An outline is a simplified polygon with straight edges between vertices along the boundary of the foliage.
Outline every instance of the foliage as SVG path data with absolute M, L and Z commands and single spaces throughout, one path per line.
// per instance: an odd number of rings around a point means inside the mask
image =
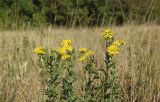
M 121 102 L 122 100 L 122 93 L 121 88 L 118 82 L 118 77 L 116 73 L 116 64 L 113 58 L 114 55 L 118 54 L 120 49 L 119 47 L 126 42 L 120 40 L 114 41 L 114 38 L 112 30 L 108 29 L 107 29 L 102 33 L 106 43 L 106 56 L 105 58 L 106 68 L 100 69 L 98 68 L 97 63 L 94 52 L 86 48 L 80 48 L 79 50 L 80 52 L 79 61 L 82 65 L 83 71 L 83 75 L 79 75 L 79 80 L 76 74 L 73 70 L 76 58 L 75 53 L 76 55 L 76 51 L 73 49 L 71 40 L 63 40 L 60 44 L 60 46 L 57 51 L 52 48 L 49 52 L 48 50 L 43 48 L 44 47 L 38 47 L 33 50 L 39 57 L 40 66 L 43 70 L 42 71 L 45 84 L 47 88 L 44 93 L 48 96 L 48 98 L 47 102 L 55 102 L 59 101 L 64 102 L 98 102 L 96 101 L 105 102 Z M 75 94 L 75 89 L 74 85 L 76 81 L 81 80 L 83 81 L 83 83 L 80 88 L 82 91 L 79 95 Z
M 0 20 L 1 28 L 10 28 L 10 27 L 14 28 L 26 26 L 31 25 L 31 26 L 52 25 L 56 25 L 77 26 L 83 26 L 87 25 L 91 26 L 98 25 L 104 25 L 116 23 L 117 25 L 129 22 L 141 23 L 145 23 L 149 21 L 154 21 L 158 22 L 160 17 L 159 18 L 160 14 L 159 8 L 160 2 L 159 0 L 87 0 L 35 0 L 1 0 L 0 3 Z
M 108 29 L 106 29 L 102 34 L 105 40 L 106 44 L 106 52 L 105 59 L 106 67 L 105 69 L 101 69 L 102 73 L 103 71 L 104 77 L 101 78 L 102 83 L 101 88 L 101 93 L 104 93 L 101 96 L 102 101 L 105 102 L 121 102 L 122 100 L 122 91 L 120 85 L 118 83 L 118 77 L 116 71 L 117 71 L 116 67 L 116 63 L 113 58 L 115 55 L 119 53 L 120 49 L 119 47 L 124 44 L 126 43 L 122 40 L 120 40 L 114 41 L 114 32 L 112 30 Z

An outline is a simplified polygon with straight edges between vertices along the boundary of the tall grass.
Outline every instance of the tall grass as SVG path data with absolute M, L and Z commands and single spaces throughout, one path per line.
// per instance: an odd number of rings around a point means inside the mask
M 45 86 L 41 83 L 42 77 L 40 73 L 41 71 L 37 65 L 37 57 L 33 54 L 32 50 L 37 46 L 52 47 L 52 46 L 58 48 L 58 44 L 61 40 L 65 39 L 69 39 L 73 40 L 74 44 L 74 48 L 85 47 L 92 49 L 96 53 L 96 57 L 99 63 L 98 67 L 104 67 L 105 65 L 104 61 L 105 50 L 102 46 L 106 46 L 102 39 L 101 34 L 103 28 L 69 28 L 71 29 L 63 28 L 52 28 L 48 27 L 50 28 L 19 31 L 1 31 L 0 34 L 0 102 L 42 102 L 46 100 L 46 96 L 44 96 L 42 91 Z M 121 51 L 121 52 L 116 58 L 117 62 L 118 74 L 120 78 L 119 82 L 123 90 L 124 96 L 124 102 L 159 102 L 160 100 L 160 51 L 160 37 L 159 35 L 160 31 L 160 27 L 155 25 L 149 26 L 146 25 L 138 26 L 127 25 L 122 27 L 112 27 L 113 31 L 117 32 L 116 38 L 122 38 L 127 42 Z M 81 73 L 80 65 L 76 63 L 75 71 L 79 71 Z

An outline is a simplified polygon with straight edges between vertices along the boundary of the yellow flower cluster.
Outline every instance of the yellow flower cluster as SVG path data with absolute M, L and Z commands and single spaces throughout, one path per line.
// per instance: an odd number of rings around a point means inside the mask
M 58 52 L 62 55 L 66 53 L 66 51 L 65 47 L 60 47 L 59 49 L 58 47 Z
M 78 50 L 82 53 L 86 53 L 87 51 L 87 49 L 85 48 L 81 48 Z
M 119 50 L 120 50 L 118 46 L 114 45 L 111 45 L 108 47 L 107 48 L 108 55 L 112 56 L 118 54 Z
M 120 50 L 119 45 L 120 47 L 123 43 L 124 44 L 126 43 L 122 40 L 116 40 L 118 41 L 114 41 L 108 48 L 107 46 L 107 52 L 109 56 L 112 56 L 118 54 Z
M 79 61 L 83 61 L 82 62 L 87 60 L 87 57 L 81 56 L 83 57 L 79 58 Z
M 62 60 L 70 59 L 71 57 L 71 55 L 65 54 L 62 56 Z
M 85 48 L 80 48 L 79 50 L 81 54 L 82 52 L 83 56 L 79 58 L 79 61 L 83 61 L 82 62 L 87 60 L 88 58 L 89 57 L 95 54 L 94 53 L 94 52 Z
M 38 55 L 43 55 L 45 52 L 43 47 L 38 47 L 34 49 L 33 52 L 37 54 Z
M 90 50 L 89 50 L 84 54 L 87 56 L 95 55 L 94 54 L 94 52 Z
M 116 40 L 118 41 L 114 41 L 112 45 L 120 46 L 121 45 L 125 44 L 126 43 L 122 40 Z
M 104 39 L 109 39 L 113 37 L 114 33 L 111 29 L 107 29 L 103 31 L 102 34 Z
M 64 40 L 61 42 L 61 46 L 67 46 L 72 44 L 72 41 L 70 40 Z
M 60 45 L 62 46 L 58 49 L 58 53 L 62 56 L 60 57 L 64 60 L 70 59 L 71 57 L 70 53 L 71 55 L 71 51 L 72 53 L 73 51 L 72 45 L 71 47 L 72 41 L 70 40 L 63 40 Z

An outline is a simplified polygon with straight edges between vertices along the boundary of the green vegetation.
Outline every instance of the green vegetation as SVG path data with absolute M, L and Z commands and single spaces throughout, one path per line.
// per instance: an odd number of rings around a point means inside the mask
M 80 64 L 78 62 L 76 63 L 77 58 L 76 53 L 77 55 L 77 51 L 72 46 L 72 41 L 70 40 L 63 40 L 60 44 L 60 46 L 57 51 L 52 48 L 49 50 L 42 47 L 36 47 L 33 51 L 37 54 L 39 58 L 38 57 L 39 64 L 42 69 L 42 73 L 41 74 L 43 75 L 44 83 L 46 86 L 44 94 L 48 96 L 46 102 L 121 102 L 123 98 L 123 93 L 120 85 L 118 81 L 119 77 L 117 76 L 117 72 L 116 63 L 114 60 L 114 56 L 118 54 L 120 50 L 120 48 L 119 47 L 126 43 L 122 40 L 118 40 L 114 41 L 114 32 L 109 29 L 105 29 L 102 34 L 105 40 L 106 45 L 105 58 L 106 67 L 100 68 L 96 65 L 98 65 L 97 57 L 96 59 L 94 52 L 90 50 L 85 48 L 81 48 L 79 49 L 80 53 L 79 52 L 80 56 L 79 61 L 82 66 L 82 70 L 83 74 L 81 75 L 77 75 L 80 74 L 74 71 L 76 64 Z M 74 86 L 77 81 L 80 84 L 75 87 Z M 82 91 L 78 91 L 75 89 L 81 89 Z M 79 92 L 79 95 L 75 94 Z M 83 82 L 82 84 L 79 82 Z
M 145 23 L 149 21 L 158 22 L 159 24 L 160 20 L 160 10 L 159 12 L 160 5 L 160 1 L 158 0 L 0 0 L 0 25 L 1 29 L 6 28 L 16 28 L 30 26 L 35 26 L 50 25 L 59 26 L 63 25 L 70 26 L 82 26 L 86 25 L 93 26 L 97 25 L 99 26 L 109 24 L 120 24 L 133 22 L 138 24 Z
M 160 25 L 160 0 L 0 0 L 0 102 L 160 102 L 160 60 L 159 56 L 160 46 Z M 109 29 L 103 30 L 106 25 Z M 121 47 L 124 43 L 126 46 Z M 112 28 L 115 32 L 111 31 Z
M 122 102 L 159 102 L 160 98 L 159 96 L 160 92 L 160 60 L 159 56 L 160 46 L 160 38 L 159 34 L 160 30 L 160 27 L 156 25 L 143 25 L 139 26 L 131 25 L 126 25 L 121 27 L 117 27 L 113 26 L 112 29 L 115 31 L 114 40 L 118 39 L 122 39 L 127 42 L 124 47 L 118 48 L 114 46 L 106 47 L 106 40 L 104 41 L 100 33 L 103 31 L 103 28 L 59 28 L 35 29 L 11 31 L 1 31 L 0 34 L 0 81 L 0 102 L 46 102 L 46 100 L 51 101 L 55 99 L 61 100 L 64 99 L 74 99 L 85 100 L 95 99 L 96 96 L 100 99 L 113 99 L 115 95 L 117 99 L 118 97 L 122 98 Z M 73 63 L 70 61 L 63 61 L 64 63 L 59 66 L 59 59 L 61 60 L 54 51 L 59 49 L 59 44 L 63 39 L 70 39 L 74 42 L 72 46 L 76 53 L 68 54 L 71 56 L 63 56 L 63 50 L 57 50 L 62 53 L 60 57 L 64 59 L 73 58 Z M 85 52 L 87 47 L 90 50 L 94 51 L 94 56 L 87 57 L 87 62 L 86 59 L 86 54 L 82 54 L 77 51 L 79 48 L 83 48 L 79 50 Z M 33 50 L 37 46 L 43 46 L 38 48 L 40 50 L 34 50 L 39 54 L 43 54 L 43 63 L 39 63 L 38 56 L 34 55 Z M 107 61 L 108 57 L 104 59 L 106 55 L 106 50 L 109 55 L 117 54 L 117 55 Z M 103 37 L 110 38 L 110 34 L 104 33 Z M 72 50 L 71 47 L 65 47 L 70 51 Z M 109 73 L 109 77 L 105 76 L 105 73 Z M 108 91 L 99 90 L 99 89 L 108 89 Z M 97 76 L 101 75 L 101 80 L 97 77 Z M 107 95 L 107 97 L 101 98 L 103 95 Z M 117 45 L 117 41 L 112 43 Z M 116 90 L 120 88 L 121 90 L 117 92 Z M 85 63 L 78 62 L 80 61 L 85 61 Z M 53 49 L 50 52 L 50 48 L 55 48 Z M 46 48 L 43 52 L 42 48 Z M 109 69 L 105 67 L 109 65 Z M 122 91 L 122 95 L 118 93 Z M 70 97 L 68 93 L 72 93 Z M 71 75 L 70 72 L 75 72 Z M 100 73 L 98 75 L 94 72 Z M 70 82 L 65 81 L 69 79 Z M 122 40 L 118 40 L 119 43 Z M 99 69 L 103 69 L 100 72 Z M 79 96 L 83 97 L 79 99 Z M 107 85 L 107 87 L 102 87 Z M 47 52 L 47 54 L 43 53 Z M 117 53 L 120 50 L 118 54 Z

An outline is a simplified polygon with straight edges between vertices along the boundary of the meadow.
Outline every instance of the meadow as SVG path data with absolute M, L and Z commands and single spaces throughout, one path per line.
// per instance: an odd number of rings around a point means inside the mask
M 55 49 L 57 49 L 61 40 L 67 39 L 71 39 L 73 42 L 73 46 L 76 50 L 80 47 L 85 47 L 90 49 L 95 52 L 98 63 L 98 67 L 105 67 L 104 59 L 105 51 L 105 44 L 101 33 L 105 28 L 101 27 L 95 28 L 57 28 L 47 27 L 49 28 L 29 29 L 25 30 L 5 31 L 0 31 L 0 102 L 44 102 L 46 98 L 42 91 L 45 85 L 41 83 L 42 79 L 41 71 L 37 63 L 38 57 L 33 53 L 33 49 L 38 46 L 42 46 L 48 48 L 52 47 Z M 116 33 L 115 37 L 119 39 L 123 39 L 126 43 L 121 49 L 120 53 L 114 57 L 117 63 L 116 65 L 119 78 L 118 81 L 122 89 L 123 95 L 123 102 L 160 102 L 160 39 L 160 26 L 154 25 L 141 25 L 137 26 L 133 25 L 125 25 L 119 27 L 113 26 L 109 27 Z M 81 65 L 75 60 L 75 71 L 81 73 Z

